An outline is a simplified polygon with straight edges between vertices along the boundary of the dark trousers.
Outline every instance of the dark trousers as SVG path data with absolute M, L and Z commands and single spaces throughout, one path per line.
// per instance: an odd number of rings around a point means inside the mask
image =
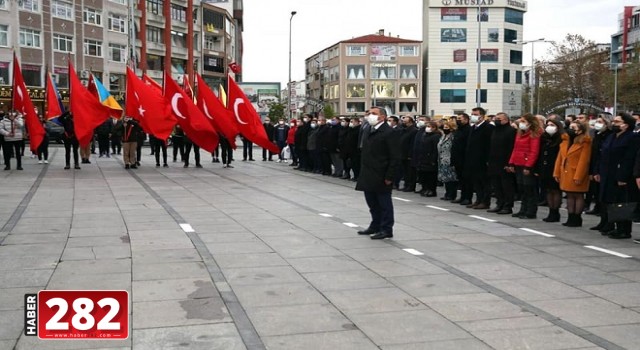
M 537 209 L 538 198 L 536 188 L 537 190 L 537 182 L 535 177 L 531 171 L 528 176 L 523 173 L 523 167 L 516 167 L 516 182 L 522 196 L 521 199 L 521 207 L 519 212 L 528 215 L 536 215 Z
M 491 194 L 490 185 L 488 177 L 483 173 L 475 174 L 472 178 L 473 189 L 476 194 L 476 202 L 474 203 L 479 203 L 484 204 L 488 206 L 490 204 Z
M 221 155 L 223 164 L 227 165 L 231 163 L 233 159 L 233 150 L 230 144 L 226 139 L 222 138 L 220 140 L 221 151 Z
M 268 160 L 271 161 L 272 159 L 273 153 L 264 148 L 262 150 L 262 158 L 263 160 L 267 160 L 267 152 L 268 154 Z
M 449 200 L 455 200 L 457 196 L 458 182 L 456 181 L 452 181 L 448 182 L 444 182 L 445 191 L 445 195 L 444 197 Z
M 184 163 L 185 165 L 189 165 L 189 161 L 190 153 L 193 146 L 195 162 L 196 166 L 200 165 L 200 147 L 195 144 L 191 143 L 186 143 L 185 147 L 184 158 Z
M 633 224 L 631 220 L 627 220 L 625 221 L 618 221 L 613 223 L 615 230 L 616 230 L 616 234 L 620 235 L 625 234 L 631 234 Z M 600 215 L 601 217 L 601 221 L 608 224 L 607 203 L 602 203 L 601 211 Z
M 245 139 L 244 138 L 242 139 L 243 145 L 243 160 L 248 160 L 246 159 L 252 160 L 253 158 L 253 142 Z
M 459 187 L 461 191 L 461 200 L 466 200 L 471 201 L 473 194 L 473 183 L 472 179 L 467 178 L 464 173 L 464 168 L 461 166 L 455 166 L 456 173 L 459 180 Z
M 5 139 L 3 146 L 3 151 L 5 166 L 6 168 L 10 168 L 10 160 L 13 154 L 15 155 L 17 166 L 17 168 L 21 168 L 21 146 L 22 140 L 18 141 L 6 141 Z
M 174 137 L 172 138 L 173 150 L 173 161 L 175 162 L 177 159 L 178 152 L 179 152 L 181 160 L 182 161 L 184 161 L 185 146 L 183 137 Z
M 391 194 L 391 191 L 385 192 L 375 192 L 365 191 L 364 193 L 366 202 L 369 208 L 371 216 L 371 222 L 368 229 L 378 232 L 393 233 L 394 217 L 394 211 Z
M 120 138 L 118 137 L 112 137 L 111 142 L 112 155 L 113 154 L 121 154 L 122 147 L 122 143 Z
M 491 176 L 491 182 L 492 188 L 497 200 L 497 207 L 501 209 L 512 209 L 514 204 L 515 189 L 514 184 L 513 174 L 505 171 L 498 175 Z
M 139 140 L 137 143 L 136 156 L 136 160 L 138 164 L 141 160 L 142 151 L 142 147 L 144 142 L 144 140 Z
M 436 193 L 437 187 L 437 171 L 419 171 L 419 176 L 421 180 L 422 189 L 420 190 L 423 192 L 431 192 Z
M 309 166 L 309 162 L 308 157 L 309 159 L 308 151 L 306 150 L 296 150 L 296 153 L 298 158 L 298 162 L 299 168 L 300 168 L 304 170 L 310 170 Z
M 45 137 L 39 146 L 37 150 L 38 160 L 48 160 L 48 155 L 49 141 L 48 137 Z
M 109 139 L 108 135 L 99 135 L 98 138 L 98 143 L 99 151 L 100 155 L 109 155 Z
M 330 154 L 328 151 L 321 151 L 321 169 L 323 174 L 331 175 L 332 171 L 332 164 Z
M 317 150 L 312 150 L 310 151 L 311 157 L 311 163 L 313 172 L 322 173 L 322 169 L 321 150 L 315 149 Z
M 79 146 L 78 141 L 75 137 L 71 139 L 65 139 L 64 141 L 65 153 L 65 164 L 66 166 L 70 166 L 71 149 L 73 151 L 74 164 L 77 165 L 79 164 L 79 156 L 78 152 Z
M 354 179 L 358 178 L 360 174 L 361 164 L 361 156 L 360 151 L 358 151 L 353 154 L 352 153 L 351 161 L 352 159 L 351 164 L 353 171 L 354 175 Z
M 406 159 L 402 160 L 402 167 L 404 170 L 404 188 L 415 190 L 416 184 L 416 170 L 415 168 L 411 166 L 411 162 L 409 159 Z
M 290 151 L 292 162 L 295 165 L 297 165 L 299 161 L 299 156 L 298 158 L 296 147 L 295 149 L 295 144 L 288 144 Z
M 167 147 L 165 142 L 160 140 L 159 140 L 154 141 L 153 149 L 153 153 L 154 151 L 156 161 L 156 165 L 160 165 L 160 151 L 162 151 L 163 164 L 167 164 Z

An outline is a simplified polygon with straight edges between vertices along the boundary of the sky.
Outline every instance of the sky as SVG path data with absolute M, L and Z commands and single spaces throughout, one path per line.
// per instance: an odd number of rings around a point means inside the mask
M 305 76 L 305 59 L 340 41 L 369 34 L 377 33 L 379 29 L 405 39 L 422 40 L 422 0 L 244 0 L 243 65 L 243 81 L 248 82 L 281 82 L 284 89 L 288 78 L 289 25 L 292 10 L 297 12 L 292 21 L 292 80 L 303 80 Z M 543 38 L 549 40 L 562 41 L 566 34 L 579 34 L 598 43 L 610 43 L 611 35 L 618 31 L 618 14 L 622 12 L 624 6 L 639 5 L 635 0 L 529 0 L 524 25 L 524 40 Z M 534 52 L 536 60 L 543 59 L 551 43 L 536 43 Z M 530 45 L 525 45 L 523 51 L 524 65 L 531 65 Z

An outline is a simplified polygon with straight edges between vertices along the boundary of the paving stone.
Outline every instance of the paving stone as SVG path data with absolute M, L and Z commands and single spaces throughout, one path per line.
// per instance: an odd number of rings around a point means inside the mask
M 349 315 L 363 313 L 381 313 L 395 311 L 404 311 L 426 309 L 426 306 L 418 300 L 412 297 L 406 293 L 396 288 L 373 288 L 371 289 L 365 289 L 347 290 L 324 292 L 324 294 L 329 300 L 333 304 L 340 310 Z
M 171 327 L 144 329 L 135 329 L 132 336 L 134 349 L 146 349 L 153 350 L 163 348 L 184 348 L 201 350 L 237 350 L 246 349 L 235 327 L 232 323 L 221 323 L 217 324 L 212 324 Z
M 23 321 L 24 317 L 24 310 L 2 310 L 0 313 L 0 340 L 13 340 L 17 339 L 23 330 L 24 322 L 17 322 L 17 320 Z
M 288 283 L 304 282 L 303 278 L 292 268 L 288 266 L 277 266 L 275 267 L 261 267 L 241 268 L 225 269 L 224 273 L 228 282 L 232 285 L 262 285 Z
M 33 269 L 27 270 L 0 270 L 0 285 L 4 288 L 13 288 L 24 287 L 41 288 L 47 286 L 47 283 L 53 272 L 53 269 L 43 269 L 39 270 Z
M 344 290 L 363 289 L 385 287 L 391 287 L 392 285 L 385 279 L 367 270 L 353 270 L 349 271 L 339 271 L 321 272 L 307 273 L 302 276 L 306 279 L 318 289 L 324 292 L 329 291 Z
M 209 278 L 208 272 L 205 266 L 202 262 L 184 262 L 180 263 L 137 263 L 133 265 L 133 281 L 152 280 L 161 280 L 185 278 Z
M 587 285 L 611 283 L 623 283 L 628 281 L 612 274 L 606 273 L 596 269 L 586 266 L 571 266 L 567 267 L 547 268 L 537 268 L 532 270 L 540 274 L 571 285 Z
M 549 300 L 576 298 L 584 298 L 590 295 L 581 290 L 549 278 L 536 278 L 494 281 L 491 283 L 496 287 L 516 297 L 526 301 Z
M 607 300 L 625 307 L 640 307 L 640 283 L 621 283 L 619 284 L 611 284 L 587 286 L 581 286 L 581 289 Z
M 283 305 L 318 304 L 327 303 L 325 297 L 309 284 L 305 282 L 303 283 L 297 283 L 275 284 L 261 285 L 235 286 L 233 289 L 241 304 L 245 307 L 274 306 Z
M 216 256 L 229 254 L 233 255 L 240 254 L 268 253 L 273 252 L 273 249 L 266 244 L 262 242 L 258 241 L 253 241 L 251 242 L 227 242 L 205 243 L 209 251 Z
M 287 262 L 300 273 L 317 272 L 342 271 L 357 270 L 363 270 L 366 268 L 361 264 L 346 256 L 342 256 L 315 257 L 293 258 L 287 259 Z
M 623 325 L 616 325 L 593 327 L 587 327 L 586 330 L 598 336 L 602 337 L 623 348 L 630 349 L 637 348 L 640 343 L 640 325 L 636 323 L 635 324 Z
M 183 326 L 200 324 L 223 323 L 227 323 L 232 321 L 224 304 L 220 298 L 207 298 L 203 299 L 169 300 L 158 301 L 142 302 L 133 303 L 132 324 L 134 329 Z
M 592 346 L 594 345 L 586 340 L 557 327 L 546 327 L 542 328 L 507 330 L 485 331 L 474 332 L 472 334 L 495 349 L 515 350 L 520 349 L 539 349 L 543 350 L 564 349 L 574 349 Z
M 286 335 L 308 333 L 317 333 L 355 329 L 354 325 L 332 306 L 327 304 L 307 304 L 305 305 L 279 306 L 273 307 L 261 307 L 247 308 L 246 311 L 260 336 L 267 336 Z
M 522 317 L 515 317 L 469 321 L 455 322 L 461 327 L 471 332 L 485 331 L 506 330 L 513 330 L 533 328 L 551 327 L 554 325 L 538 316 L 524 316 Z
M 568 299 L 537 301 L 530 302 L 535 306 L 538 307 L 555 316 L 573 324 L 579 327 L 585 327 L 615 325 L 636 323 L 640 322 L 640 314 L 599 298 L 581 298 L 579 299 Z
M 209 278 L 205 279 L 175 279 L 163 280 L 141 281 L 133 281 L 132 286 L 133 302 L 143 302 L 163 300 L 184 299 L 198 299 L 216 297 L 219 295 Z
M 445 274 L 441 275 L 404 276 L 389 278 L 389 281 L 411 295 L 418 298 L 457 294 L 464 294 L 481 293 L 485 291 L 464 280 L 456 276 Z
M 276 253 L 270 252 L 272 253 L 260 253 L 236 255 L 219 255 L 215 257 L 217 263 L 222 269 L 233 268 L 260 267 L 283 266 L 288 266 L 289 264 Z
M 462 349 L 469 350 L 487 350 L 492 349 L 478 339 L 461 339 L 459 340 L 450 340 L 429 342 L 395 345 L 388 345 L 380 347 L 384 350 L 422 350 L 426 349 L 433 350 L 458 350 Z
M 268 349 L 293 350 L 305 349 L 328 350 L 342 349 L 363 350 L 373 350 L 379 348 L 374 344 L 360 332 L 356 330 L 350 331 L 337 331 L 317 333 L 274 336 L 263 337 L 263 340 Z

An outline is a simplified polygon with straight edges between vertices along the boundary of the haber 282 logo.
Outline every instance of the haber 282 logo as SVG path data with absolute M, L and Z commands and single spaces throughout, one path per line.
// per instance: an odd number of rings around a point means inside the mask
M 127 339 L 129 332 L 129 297 L 127 291 L 109 290 L 45 290 L 35 294 L 25 294 L 25 336 L 37 336 L 41 339 Z

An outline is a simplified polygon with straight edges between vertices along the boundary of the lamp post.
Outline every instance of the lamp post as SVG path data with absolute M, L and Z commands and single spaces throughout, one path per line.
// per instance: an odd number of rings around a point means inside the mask
M 479 0 L 478 2 L 477 15 L 478 27 L 478 31 L 477 54 L 476 52 L 477 60 L 477 82 L 476 91 L 477 107 L 481 107 L 481 80 L 482 74 L 481 69 L 482 63 L 481 65 L 482 58 L 481 54 L 482 46 L 482 39 L 481 41 L 482 35 L 482 9 Z
M 530 89 L 530 109 L 529 111 L 533 116 L 534 112 L 534 80 L 534 76 L 536 73 L 536 66 L 534 52 L 535 43 L 540 42 L 555 42 L 553 41 L 548 41 L 543 38 L 531 40 L 525 41 L 517 40 L 513 40 L 513 43 L 525 45 L 531 43 L 531 62 L 532 60 L 531 68 L 531 72 L 529 77 Z
M 623 66 L 628 63 L 624 62 L 619 62 L 615 63 L 611 62 L 604 62 L 603 65 L 608 65 L 610 70 L 613 69 L 614 71 L 614 98 L 613 113 L 611 113 L 615 116 L 617 115 L 617 111 L 618 89 L 618 73 L 619 67 Z
M 291 75 L 292 65 L 291 59 L 292 55 L 292 21 L 293 17 L 298 13 L 296 11 L 292 11 L 291 14 L 290 18 L 289 35 L 289 56 L 288 85 L 287 89 L 288 93 L 288 100 L 287 100 L 289 112 L 289 119 L 292 119 L 292 111 L 293 113 L 291 106 L 292 103 L 291 98 L 292 94 L 291 93 L 292 84 L 291 83 L 292 79 Z

